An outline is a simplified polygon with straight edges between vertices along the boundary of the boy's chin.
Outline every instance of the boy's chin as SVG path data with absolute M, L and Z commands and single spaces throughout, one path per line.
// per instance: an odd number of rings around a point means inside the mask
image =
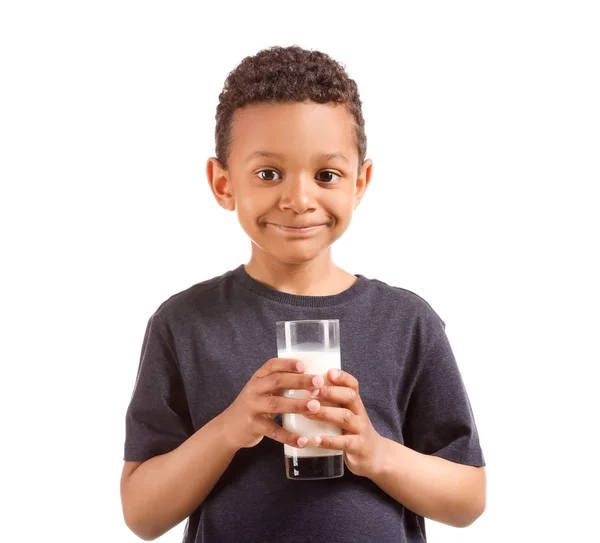
M 270 252 L 270 256 L 283 264 L 290 265 L 298 265 L 307 264 L 321 256 L 328 248 L 324 248 L 320 251 L 301 252 L 295 251 L 274 251 Z

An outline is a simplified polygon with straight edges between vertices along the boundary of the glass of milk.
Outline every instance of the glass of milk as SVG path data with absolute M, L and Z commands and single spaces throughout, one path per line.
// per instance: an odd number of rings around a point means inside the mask
M 323 375 L 326 384 L 330 384 L 325 376 L 330 368 L 341 369 L 339 330 L 339 320 L 298 320 L 276 322 L 278 358 L 291 358 L 301 360 L 304 364 L 306 374 Z M 326 479 L 344 476 L 343 451 L 319 448 L 309 445 L 301 449 L 284 444 L 286 474 L 289 479 L 299 480 L 308 479 Z M 310 420 L 300 414 L 282 413 L 283 427 L 289 431 L 305 436 L 310 440 L 314 435 L 341 435 L 343 431 L 337 426 L 330 423 Z M 305 390 L 285 390 L 284 397 L 308 399 L 310 394 Z M 322 401 L 322 405 L 334 405 Z

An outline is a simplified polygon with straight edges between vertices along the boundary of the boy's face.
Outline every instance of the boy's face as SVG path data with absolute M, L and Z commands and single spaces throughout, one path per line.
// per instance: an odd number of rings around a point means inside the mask
M 224 170 L 216 158 L 208 159 L 207 174 L 215 197 L 221 206 L 230 210 L 236 210 L 240 224 L 253 243 L 253 257 L 273 259 L 284 264 L 301 264 L 315 259 L 343 234 L 348 227 L 354 210 L 361 199 L 370 181 L 372 166 L 370 159 L 365 161 L 358 176 L 358 154 L 352 117 L 344 106 L 307 102 L 290 104 L 272 103 L 252 104 L 234 112 L 228 170 Z

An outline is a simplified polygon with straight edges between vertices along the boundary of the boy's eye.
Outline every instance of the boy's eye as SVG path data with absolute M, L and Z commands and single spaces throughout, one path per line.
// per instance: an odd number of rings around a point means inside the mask
M 280 179 L 279 174 L 274 170 L 266 169 L 258 172 L 257 174 L 262 180 L 267 181 L 274 181 Z M 320 182 L 331 183 L 341 176 L 335 172 L 329 171 L 321 171 L 317 176 Z
M 267 181 L 271 181 L 278 180 L 273 177 L 273 175 L 279 175 L 276 171 L 267 169 L 258 172 L 257 175 L 263 180 Z M 266 174 L 264 177 L 260 175 L 262 174 Z
M 336 178 L 340 178 L 340 175 L 335 173 L 336 172 L 328 171 L 323 171 L 319 173 L 320 179 L 320 181 L 327 182 L 325 183 L 330 183 L 336 180 Z

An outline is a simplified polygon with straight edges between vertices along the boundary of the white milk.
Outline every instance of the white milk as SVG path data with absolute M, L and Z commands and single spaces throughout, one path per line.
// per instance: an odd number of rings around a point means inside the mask
M 322 375 L 325 379 L 325 384 L 330 384 L 326 378 L 326 374 L 330 368 L 341 369 L 340 350 L 323 352 L 315 351 L 285 351 L 277 353 L 279 357 L 297 359 L 303 361 L 305 368 L 305 374 Z M 284 413 L 282 417 L 283 427 L 287 430 L 305 436 L 310 440 L 314 435 L 326 435 L 337 436 L 342 434 L 341 428 L 331 423 L 310 420 L 300 414 Z M 309 446 L 302 448 L 297 448 L 284 444 L 284 452 L 286 456 L 310 457 L 319 456 L 328 456 L 342 454 L 342 451 L 326 449 Z M 309 398 L 309 392 L 305 390 L 285 390 L 284 397 L 305 399 Z M 335 405 L 326 402 L 321 402 L 322 405 L 328 406 Z

